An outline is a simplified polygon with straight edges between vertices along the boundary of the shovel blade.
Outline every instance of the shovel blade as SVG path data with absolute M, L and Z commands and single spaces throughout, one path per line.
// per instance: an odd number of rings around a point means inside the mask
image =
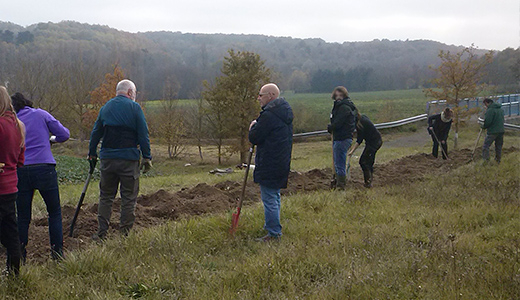
M 237 211 L 236 212 L 232 214 L 232 222 L 230 230 L 230 233 L 233 234 L 237 231 L 239 218 L 240 217 L 240 213 L 241 209 L 237 207 Z

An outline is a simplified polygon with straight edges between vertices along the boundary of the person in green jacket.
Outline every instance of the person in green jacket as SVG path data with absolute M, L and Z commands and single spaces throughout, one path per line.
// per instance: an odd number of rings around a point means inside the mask
M 494 103 L 493 100 L 486 98 L 483 102 L 487 109 L 485 116 L 484 124 L 482 126 L 483 129 L 487 129 L 487 134 L 483 145 L 482 156 L 485 161 L 489 161 L 490 156 L 489 149 L 492 143 L 495 142 L 495 160 L 500 164 L 503 143 L 504 129 L 504 113 L 499 103 Z

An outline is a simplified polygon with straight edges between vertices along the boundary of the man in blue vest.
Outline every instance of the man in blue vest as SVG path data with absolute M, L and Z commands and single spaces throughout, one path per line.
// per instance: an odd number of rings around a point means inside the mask
M 101 108 L 91 134 L 89 149 L 89 160 L 97 160 L 97 146 L 102 138 L 102 143 L 100 153 L 100 169 L 101 173 L 100 186 L 100 194 L 98 210 L 98 232 L 92 237 L 96 240 L 105 239 L 109 227 L 112 205 L 120 185 L 121 203 L 120 232 L 126 236 L 134 224 L 136 200 L 139 190 L 139 183 L 140 167 L 145 173 L 152 168 L 150 144 L 147 125 L 144 114 L 139 104 L 135 102 L 137 90 L 135 85 L 132 81 L 124 79 L 118 83 L 116 89 L 116 97 L 110 100 Z M 142 154 L 143 159 L 141 165 L 139 162 Z

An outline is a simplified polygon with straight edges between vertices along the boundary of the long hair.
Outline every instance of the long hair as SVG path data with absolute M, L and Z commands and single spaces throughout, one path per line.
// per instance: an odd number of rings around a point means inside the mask
M 361 114 L 358 110 L 357 112 L 356 121 L 356 127 L 360 129 L 363 129 L 363 126 L 361 122 L 362 115 Z
M 12 104 L 16 113 L 17 113 L 22 109 L 27 106 L 32 108 L 33 106 L 33 102 L 27 99 L 26 99 L 24 95 L 18 92 L 15 93 L 15 94 L 11 96 Z
M 348 90 L 343 86 L 337 86 L 333 91 L 331 97 L 334 100 L 336 100 L 335 96 L 336 92 L 341 92 L 344 96 L 345 98 L 349 96 Z
M 16 115 L 14 108 L 11 101 L 11 98 L 8 93 L 7 90 L 4 86 L 0 86 L 0 117 L 5 117 L 6 110 L 7 111 L 11 111 L 15 119 L 18 129 L 20 132 L 21 137 L 20 146 L 23 147 L 25 143 L 25 128 L 24 124 L 20 121 Z

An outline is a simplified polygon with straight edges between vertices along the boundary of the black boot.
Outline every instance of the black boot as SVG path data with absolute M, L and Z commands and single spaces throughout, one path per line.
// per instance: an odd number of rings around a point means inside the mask
M 337 176 L 337 183 L 336 188 L 339 190 L 345 190 L 346 186 L 346 176 Z
M 23 243 L 21 243 L 21 248 L 20 246 L 21 254 L 21 264 L 24 265 L 26 264 L 26 260 L 27 254 L 26 245 Z
M 10 255 L 8 255 L 7 258 L 6 269 L 5 274 L 6 272 L 7 276 L 13 276 L 11 275 L 17 276 L 19 275 L 20 265 L 20 257 L 14 257 Z
M 363 168 L 364 183 L 364 187 L 369 188 L 373 187 L 372 186 L 372 172 L 366 168 Z
M 63 249 L 61 248 L 56 247 L 56 245 L 52 245 L 51 248 L 51 256 L 52 260 L 56 261 L 60 261 L 63 260 L 64 256 L 63 255 Z

